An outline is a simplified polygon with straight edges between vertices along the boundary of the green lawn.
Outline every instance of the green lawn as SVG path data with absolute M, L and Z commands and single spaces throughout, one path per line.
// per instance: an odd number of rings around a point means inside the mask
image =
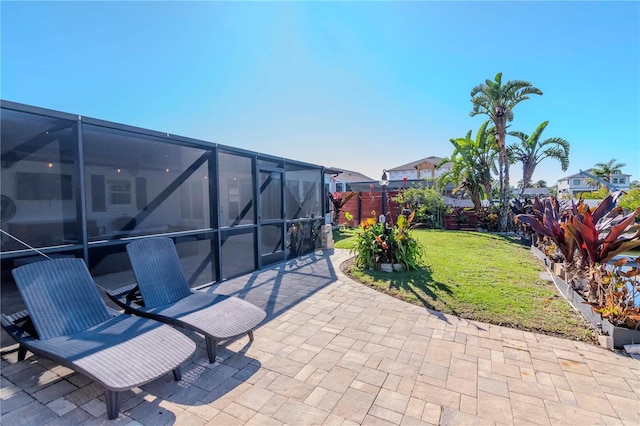
M 555 285 L 538 277 L 544 269 L 539 260 L 530 253 L 529 248 L 503 237 L 485 233 L 432 230 L 415 230 L 415 235 L 425 248 L 424 268 L 418 271 L 389 273 L 368 270 L 363 271 L 356 268 L 350 262 L 343 271 L 356 280 L 405 301 L 464 318 L 583 341 L 595 341 L 596 334 L 582 317 L 576 313 L 556 290 Z M 352 248 L 358 228 L 334 231 L 335 248 Z

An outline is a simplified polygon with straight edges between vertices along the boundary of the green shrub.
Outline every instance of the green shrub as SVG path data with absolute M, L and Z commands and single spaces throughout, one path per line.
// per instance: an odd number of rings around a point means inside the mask
M 602 187 L 595 191 L 579 193 L 579 197 L 583 199 L 587 199 L 600 200 L 605 199 L 609 194 L 609 190 L 604 186 L 602 186 Z
M 443 226 L 443 217 L 446 209 L 443 198 L 437 191 L 421 186 L 404 189 L 392 200 L 415 212 L 415 222 L 422 224 L 426 227 L 432 229 L 441 229 Z
M 640 188 L 632 188 L 624 195 L 618 200 L 618 205 L 623 208 L 630 212 L 634 210 L 640 206 Z

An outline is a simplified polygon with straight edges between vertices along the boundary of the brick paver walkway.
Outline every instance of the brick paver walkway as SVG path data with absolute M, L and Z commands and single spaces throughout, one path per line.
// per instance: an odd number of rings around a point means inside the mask
M 200 345 L 192 360 L 183 367 L 183 381 L 174 383 L 171 374 L 121 396 L 121 415 L 114 424 L 168 425 L 285 424 L 291 425 L 340 424 L 412 425 L 523 424 L 640 425 L 640 362 L 592 345 L 460 319 L 410 305 L 351 281 L 339 271 L 339 264 L 349 256 L 347 252 L 338 250 L 294 260 L 213 286 L 212 291 L 238 295 L 267 309 L 268 319 L 256 330 L 253 344 L 245 337 L 229 343 L 219 351 L 220 362 L 208 365 L 202 337 L 191 335 Z M 16 352 L 2 356 L 1 425 L 86 424 L 107 423 L 103 389 L 76 373 L 32 355 L 22 362 L 16 362 Z

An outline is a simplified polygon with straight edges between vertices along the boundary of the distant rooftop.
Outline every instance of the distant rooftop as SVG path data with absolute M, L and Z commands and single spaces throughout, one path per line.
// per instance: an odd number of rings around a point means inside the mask
M 337 176 L 337 178 L 343 181 L 348 182 L 359 182 L 372 181 L 375 180 L 365 175 L 358 172 L 353 171 L 339 168 L 335 167 L 330 167 L 330 169 L 338 170 L 341 172 Z
M 423 163 L 428 162 L 436 166 L 442 161 L 442 157 L 432 156 L 424 158 L 402 165 L 386 170 L 389 171 L 399 171 L 415 169 L 418 165 Z

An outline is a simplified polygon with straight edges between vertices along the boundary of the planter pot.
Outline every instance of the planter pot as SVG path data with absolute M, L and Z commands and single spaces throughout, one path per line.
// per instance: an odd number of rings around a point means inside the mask
M 403 265 L 399 263 L 395 263 L 394 265 L 393 263 L 393 271 L 402 271 L 403 269 Z
M 555 275 L 557 275 L 560 279 L 565 280 L 565 271 L 564 264 L 560 263 L 556 263 L 555 262 L 553 271 Z
M 386 272 L 393 272 L 393 264 L 389 263 L 381 263 L 380 266 L 381 271 Z
M 634 330 L 615 326 L 598 314 L 594 312 L 590 305 L 586 304 L 584 298 L 566 283 L 561 275 L 556 272 L 560 266 L 562 274 L 564 271 L 564 265 L 560 264 L 552 264 L 543 252 L 532 245 L 531 250 L 532 254 L 544 262 L 549 269 L 549 272 L 553 272 L 558 276 L 551 275 L 556 286 L 574 308 L 603 335 L 604 339 L 600 339 L 604 347 L 621 349 L 625 345 L 640 343 L 640 330 Z
M 620 327 L 615 326 L 605 319 L 606 320 L 602 320 L 602 330 L 611 337 L 613 341 L 612 344 L 613 348 L 622 349 L 626 345 L 640 344 L 640 330 L 634 330 L 626 328 Z
M 640 330 L 634 330 L 622 327 L 615 326 L 594 311 L 591 306 L 585 303 L 585 299 L 571 287 L 560 277 L 552 275 L 553 281 L 558 289 L 575 309 L 580 312 L 583 317 L 593 325 L 593 327 L 600 333 L 607 337 L 600 342 L 605 342 L 603 346 L 610 348 L 622 349 L 626 345 L 640 343 Z

